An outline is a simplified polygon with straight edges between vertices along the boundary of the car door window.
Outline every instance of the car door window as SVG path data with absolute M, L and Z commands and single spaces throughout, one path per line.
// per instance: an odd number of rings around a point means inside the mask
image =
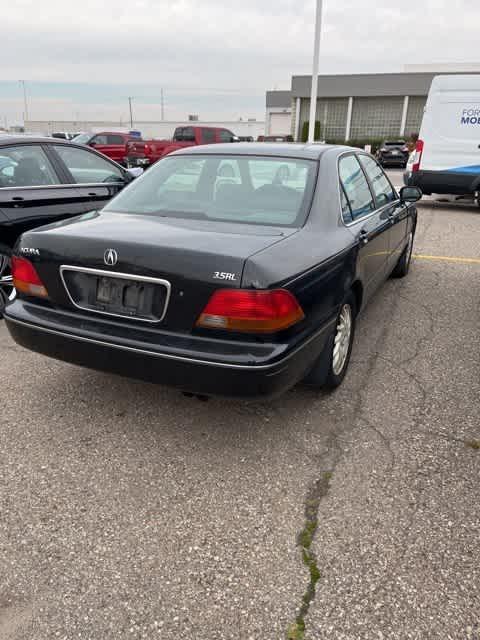
M 202 143 L 205 144 L 210 144 L 215 142 L 215 134 L 214 130 L 205 128 L 203 129 L 202 130 Z
M 353 220 L 352 211 L 349 202 L 347 198 L 342 184 L 340 183 L 339 185 L 342 211 L 342 215 L 345 222 L 352 222 Z
M 122 145 L 124 144 L 124 140 L 122 136 L 120 135 L 108 135 L 106 136 L 107 140 L 107 144 L 112 145 Z
M 396 200 L 397 196 L 395 191 L 383 170 L 375 160 L 369 156 L 361 154 L 359 158 L 370 182 L 376 202 L 377 208 L 382 207 Z
M 82 149 L 65 145 L 54 145 L 55 150 L 65 164 L 76 183 L 97 183 L 124 182 L 125 178 L 121 169 L 95 153 Z
M 353 155 L 349 155 L 342 158 L 339 163 L 339 175 L 346 197 L 351 209 L 351 213 L 354 220 L 367 215 L 375 209 L 375 205 L 370 188 L 364 173 L 357 158 Z
M 103 135 L 98 135 L 94 137 L 90 142 L 98 145 L 104 145 L 108 144 L 107 137 L 108 136 L 101 134 Z
M 56 173 L 44 151 L 40 145 L 17 145 L 19 146 L 6 147 L 2 148 L 0 159 L 0 187 L 28 187 L 60 184 L 60 181 Z
M 219 133 L 220 140 L 221 142 L 230 143 L 233 141 L 233 135 L 231 131 L 221 129 Z

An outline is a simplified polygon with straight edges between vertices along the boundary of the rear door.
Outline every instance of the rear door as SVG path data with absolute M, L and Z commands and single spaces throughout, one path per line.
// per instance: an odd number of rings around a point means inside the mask
M 57 167 L 52 163 L 44 144 L 21 144 L 1 148 L 0 153 L 3 166 L 0 170 L 0 209 L 8 220 L 8 228 L 6 232 L 10 243 L 26 230 L 80 213 L 82 209 L 78 202 L 78 194 L 75 185 L 63 184 L 62 176 Z
M 458 76 L 444 77 L 440 76 L 434 79 L 428 99 L 420 135 L 424 143 L 421 165 L 421 170 L 448 171 L 475 176 L 480 175 L 480 76 Z
M 368 180 L 375 199 L 375 203 L 380 217 L 389 222 L 390 226 L 388 234 L 389 241 L 388 254 L 388 259 L 392 267 L 397 262 L 405 246 L 407 233 L 408 221 L 408 208 L 400 204 L 398 196 L 390 181 L 381 167 L 372 157 L 365 154 L 359 154 L 359 158 Z
M 341 157 L 339 161 L 339 171 L 343 218 L 345 223 L 356 237 L 359 243 L 359 262 L 358 267 L 362 276 L 366 298 L 370 297 L 377 287 L 382 283 L 386 276 L 389 250 L 389 240 L 390 222 L 382 209 L 378 210 L 369 183 L 356 155 L 352 153 Z
M 107 159 L 85 148 L 75 146 L 56 144 L 51 144 L 48 148 L 53 155 L 52 160 L 65 176 L 65 180 L 75 187 L 77 207 L 81 213 L 101 208 L 126 185 L 126 176 L 122 169 Z

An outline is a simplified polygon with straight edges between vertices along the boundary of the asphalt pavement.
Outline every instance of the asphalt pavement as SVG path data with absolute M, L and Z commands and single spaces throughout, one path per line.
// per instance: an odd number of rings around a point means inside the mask
M 472 206 L 448 206 L 428 201 L 421 205 L 411 273 L 405 280 L 389 280 L 359 319 L 351 366 L 344 384 L 335 394 L 316 393 L 300 387 L 274 401 L 259 403 L 214 399 L 200 403 L 170 389 L 85 370 L 36 355 L 15 345 L 0 322 L 0 639 L 5 640 L 97 640 L 124 639 L 201 640 L 362 639 L 480 640 L 480 306 L 480 209 Z

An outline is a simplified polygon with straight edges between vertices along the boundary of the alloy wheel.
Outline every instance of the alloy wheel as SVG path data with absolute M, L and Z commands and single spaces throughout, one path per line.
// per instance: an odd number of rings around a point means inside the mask
M 352 333 L 352 307 L 348 304 L 344 304 L 341 309 L 337 324 L 334 342 L 332 367 L 333 373 L 337 376 L 341 374 L 346 363 L 348 356 Z
M 0 314 L 1 314 L 7 303 L 15 298 L 15 290 L 11 273 L 10 264 L 10 260 L 7 256 L 0 254 Z

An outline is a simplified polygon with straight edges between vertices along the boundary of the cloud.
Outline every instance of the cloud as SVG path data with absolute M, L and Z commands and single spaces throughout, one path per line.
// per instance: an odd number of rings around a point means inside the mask
M 170 97 L 171 117 L 179 117 L 201 109 L 204 117 L 221 112 L 225 117 L 261 115 L 264 105 L 264 91 L 275 87 L 288 89 L 292 74 L 310 74 L 315 0 L 241 0 L 132 0 L 128 2 L 88 0 L 11 0 L 2 9 L 2 66 L 0 80 L 14 82 L 25 78 L 32 92 L 43 83 L 57 83 L 56 92 L 48 96 L 69 110 L 69 99 L 74 109 L 89 102 L 102 112 L 118 113 L 127 95 L 141 95 L 147 113 L 150 104 L 159 104 L 160 87 L 164 87 Z M 475 0 L 428 0 L 399 4 L 397 0 L 344 0 L 340 3 L 326 0 L 321 49 L 321 72 L 341 72 L 400 71 L 406 63 L 476 62 L 469 57 L 477 47 L 480 7 Z M 0 120 L 4 111 L 13 118 L 12 106 L 2 99 L 2 85 L 0 81 Z M 39 99 L 34 110 L 37 118 L 49 117 L 43 109 L 52 107 Z M 86 83 L 82 96 L 72 89 L 72 83 Z M 17 118 L 22 108 L 19 94 L 14 110 Z

